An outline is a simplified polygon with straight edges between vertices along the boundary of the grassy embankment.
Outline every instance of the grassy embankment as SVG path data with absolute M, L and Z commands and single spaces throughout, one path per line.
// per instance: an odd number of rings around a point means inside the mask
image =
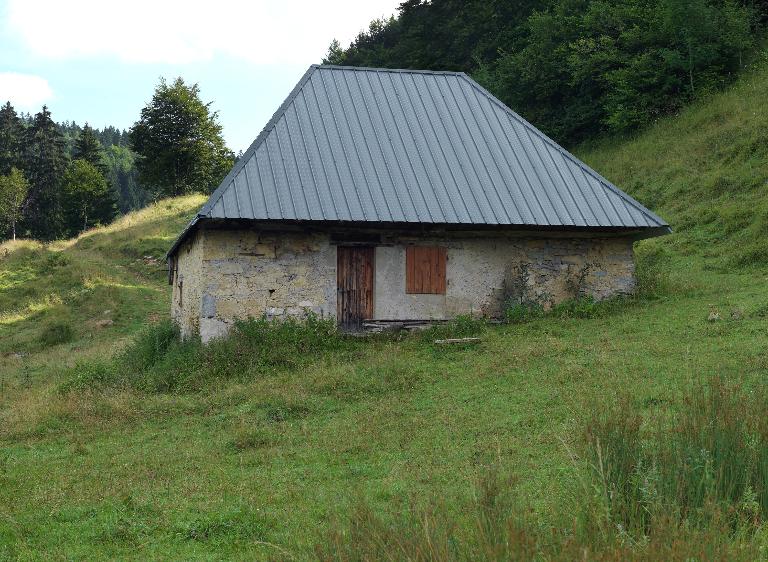
M 488 557 L 510 555 L 509 544 L 565 559 L 583 547 L 601 551 L 605 559 L 636 557 L 758 558 L 768 497 L 762 487 L 768 460 L 752 453 L 764 443 L 760 412 L 768 410 L 760 388 L 768 371 L 768 114 L 768 70 L 755 70 L 729 90 L 660 123 L 633 139 L 615 140 L 579 150 L 584 159 L 670 221 L 675 234 L 640 244 L 639 253 L 663 282 L 654 296 L 598 310 L 587 318 L 546 318 L 491 328 L 469 324 L 450 329 L 480 330 L 482 342 L 475 347 L 443 349 L 426 336 L 349 341 L 326 332 L 322 323 L 310 331 L 286 327 L 278 334 L 256 324 L 235 338 L 206 350 L 179 344 L 156 327 L 121 353 L 138 329 L 167 315 L 168 288 L 159 258 L 201 198 L 170 200 L 74 240 L 46 246 L 25 242 L 0 246 L 0 435 L 0 559 L 193 558 L 312 557 L 316 543 L 328 557 L 397 556 L 398 548 L 448 558 L 442 547 Z M 714 375 L 722 405 L 687 404 Z M 699 463 L 675 465 L 695 448 L 703 452 Z M 517 508 L 496 508 L 509 491 Z M 732 484 L 729 468 L 751 477 Z M 493 493 L 495 479 L 515 481 Z M 676 482 L 662 464 L 687 476 Z M 289 339 L 283 347 L 262 338 Z M 686 520 L 691 530 L 678 531 L 678 522 Z

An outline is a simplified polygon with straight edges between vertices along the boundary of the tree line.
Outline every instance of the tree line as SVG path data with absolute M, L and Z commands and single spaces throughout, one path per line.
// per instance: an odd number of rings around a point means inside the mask
M 471 75 L 492 93 L 561 143 L 571 145 L 604 133 L 623 133 L 638 129 L 733 80 L 760 37 L 768 10 L 768 0 L 520 0 L 406 0 L 400 4 L 397 15 L 385 20 L 376 20 L 345 49 L 334 40 L 323 62 L 343 65 L 463 71 Z
M 0 216 L 1 226 L 13 238 L 20 234 L 46 240 L 75 234 L 94 224 L 110 222 L 118 212 L 116 195 L 107 180 L 107 170 L 101 145 L 94 130 L 87 125 L 80 131 L 68 152 L 62 128 L 52 120 L 50 111 L 45 106 L 32 117 L 19 116 L 8 101 L 0 110 Z
M 225 146 L 217 114 L 201 101 L 198 85 L 188 85 L 180 78 L 169 84 L 161 80 L 150 103 L 141 112 L 140 118 L 128 132 L 110 126 L 100 130 L 70 122 L 56 123 L 45 105 L 36 115 L 18 114 L 9 101 L 0 108 L 0 239 L 21 236 L 47 240 L 73 236 L 95 225 L 107 224 L 118 215 L 143 206 L 160 196 L 173 196 L 195 192 L 209 192 L 215 188 L 234 162 L 234 154 Z
M 560 142 L 570 145 L 602 134 L 633 131 L 730 82 L 752 54 L 768 17 L 768 0 L 481 0 L 404 0 L 393 18 L 375 21 L 346 48 L 333 41 L 323 62 L 359 66 L 466 71 L 502 100 Z M 199 88 L 180 79 L 171 82 L 161 81 L 129 132 L 109 127 L 99 130 L 69 122 L 55 124 L 46 106 L 36 115 L 18 115 L 9 102 L 0 108 L 0 238 L 22 235 L 47 240 L 74 235 L 93 225 L 107 223 L 119 213 L 138 208 L 159 197 L 214 190 L 236 158 L 225 144 L 217 113 L 201 100 Z

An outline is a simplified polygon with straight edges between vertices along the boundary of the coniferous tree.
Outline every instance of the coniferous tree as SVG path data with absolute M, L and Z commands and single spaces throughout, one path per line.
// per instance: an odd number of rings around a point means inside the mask
M 22 138 L 24 130 L 22 121 L 16 113 L 9 101 L 0 108 L 0 175 L 6 175 L 10 173 L 12 167 L 21 165 L 21 154 Z
M 67 164 L 63 137 L 55 124 L 47 107 L 43 106 L 42 110 L 35 115 L 30 126 L 25 130 L 23 156 L 24 171 L 30 185 L 26 208 L 26 217 L 25 224 L 33 237 L 48 240 L 61 236 L 64 229 L 64 222 L 61 193 L 61 179 Z
M 19 169 L 12 167 L 7 175 L 0 175 L 0 221 L 6 228 L 10 228 L 12 235 L 12 239 L 16 240 L 17 226 L 23 215 L 24 203 L 27 197 L 29 188 L 29 184 L 23 174 Z
M 136 155 L 127 146 L 119 145 L 112 145 L 106 151 L 106 159 L 108 163 L 108 179 L 118 195 L 119 210 L 124 213 L 143 207 L 151 200 L 150 194 L 142 187 L 138 180 L 138 174 L 135 163 Z
M 211 112 L 209 106 L 201 101 L 197 84 L 189 86 L 180 77 L 170 85 L 161 80 L 150 103 L 141 111 L 141 119 L 130 129 L 131 148 L 141 157 L 137 162 L 140 182 L 158 194 L 172 196 L 195 192 L 209 193 L 216 187 L 232 165 L 234 158 L 232 151 L 227 148 L 222 137 L 222 129 L 217 120 L 217 112 Z
M 97 136 L 92 128 L 86 122 L 75 142 L 73 153 L 73 159 L 85 160 L 104 173 L 105 171 L 102 146 Z

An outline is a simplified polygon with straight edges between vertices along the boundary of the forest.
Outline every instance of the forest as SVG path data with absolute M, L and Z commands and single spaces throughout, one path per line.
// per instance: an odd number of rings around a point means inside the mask
M 47 106 L 35 115 L 18 113 L 8 101 L 0 110 L 0 238 L 21 236 L 48 239 L 75 235 L 93 225 L 110 223 L 118 214 L 141 208 L 149 202 L 150 194 L 139 183 L 134 153 L 128 145 L 128 133 L 111 126 L 100 129 L 67 121 L 55 123 Z
M 196 192 L 209 192 L 218 185 L 233 163 L 235 154 L 226 147 L 216 113 L 200 100 L 198 85 L 188 85 L 179 77 L 170 84 L 161 79 L 151 100 L 129 131 L 109 126 L 100 130 L 70 122 L 56 123 L 45 105 L 36 115 L 18 114 L 9 102 L 0 108 L 0 239 L 21 237 L 48 240 L 75 236 L 93 226 L 108 224 L 117 216 L 142 207 L 161 196 L 170 196 Z
M 732 82 L 745 65 L 759 40 L 768 11 L 766 0 L 470 0 L 407 0 L 400 4 L 397 15 L 385 20 L 376 20 L 346 48 L 333 41 L 323 62 L 342 65 L 462 71 L 468 73 L 502 101 L 560 143 L 570 146 L 600 135 L 633 132 Z

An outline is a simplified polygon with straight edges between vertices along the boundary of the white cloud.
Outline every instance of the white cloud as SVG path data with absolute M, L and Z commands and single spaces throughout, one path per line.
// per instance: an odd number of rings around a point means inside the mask
M 346 44 L 372 19 L 392 14 L 400 0 L 204 0 L 8 0 L 6 25 L 8 32 L 16 37 L 34 54 L 54 60 L 97 57 L 115 57 L 124 62 L 143 63 L 185 63 L 209 60 L 218 54 L 235 56 L 258 64 L 281 63 L 308 63 L 318 61 L 334 37 Z
M 40 106 L 52 98 L 53 93 L 46 79 L 38 76 L 32 75 L 9 72 L 0 72 L 0 103 L 4 103 L 9 100 L 15 108 L 26 111 L 39 110 Z

